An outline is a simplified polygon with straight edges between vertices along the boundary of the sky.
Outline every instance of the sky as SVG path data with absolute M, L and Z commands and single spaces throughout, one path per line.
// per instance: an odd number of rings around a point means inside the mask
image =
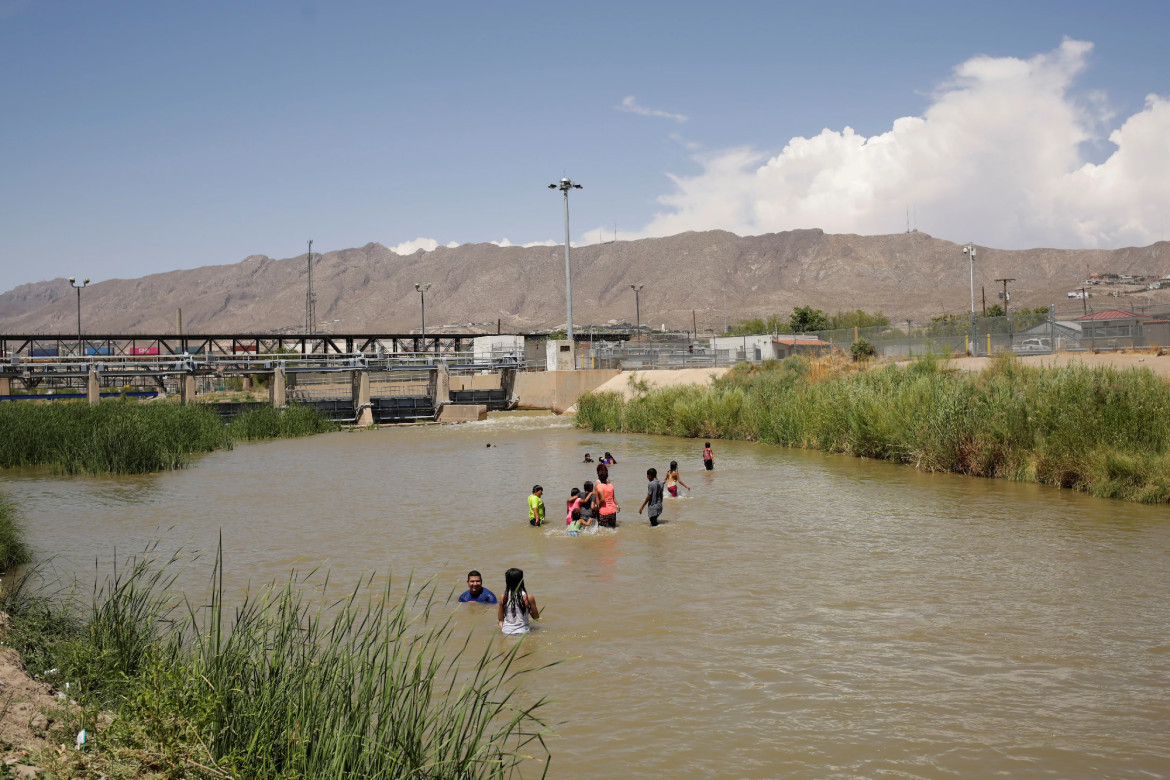
M 285 2 L 114 0 L 0 0 L 0 289 L 67 276 L 100 280 L 237 262 L 254 253 L 280 258 L 341 249 L 377 242 L 403 253 L 466 243 L 563 244 L 564 198 L 547 186 L 565 176 L 584 186 L 569 196 L 573 245 L 721 228 L 744 236 L 817 226 L 832 233 L 887 234 L 915 227 L 940 238 L 1002 248 L 1111 248 L 1164 240 L 1170 215 L 1170 5 L 1163 2 L 727 2 Z

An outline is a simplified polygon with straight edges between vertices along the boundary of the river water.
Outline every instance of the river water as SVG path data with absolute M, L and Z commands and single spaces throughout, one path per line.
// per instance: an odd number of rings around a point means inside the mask
M 7 472 L 1 484 L 20 504 L 35 548 L 56 553 L 55 570 L 91 578 L 95 561 L 139 550 L 154 537 L 212 552 L 222 528 L 229 588 L 237 590 L 325 564 L 335 580 L 354 581 L 361 573 L 438 578 L 442 592 L 461 592 L 467 569 L 478 568 L 498 594 L 506 567 L 520 566 L 544 613 L 527 643 L 538 662 L 564 661 L 525 680 L 526 695 L 552 697 L 551 777 L 732 777 L 737 778 L 1170 777 L 1170 526 L 1165 508 L 1105 501 L 1049 488 L 918 472 L 908 467 L 747 443 L 715 442 L 716 471 L 702 471 L 700 442 L 662 437 L 591 434 L 547 414 L 512 414 L 466 425 L 393 428 L 249 445 L 203 457 L 190 470 L 144 477 L 68 479 L 33 471 Z M 571 539 L 563 534 L 563 499 L 593 473 L 581 456 L 606 450 L 620 461 L 610 471 L 622 509 L 619 529 Z M 652 529 L 638 513 L 649 465 L 662 470 L 674 458 L 692 492 L 667 500 L 663 526 Z M 502 645 L 490 608 L 452 605 L 460 632 Z M 525 500 L 534 482 L 544 485 L 551 524 L 543 530 L 527 526 Z

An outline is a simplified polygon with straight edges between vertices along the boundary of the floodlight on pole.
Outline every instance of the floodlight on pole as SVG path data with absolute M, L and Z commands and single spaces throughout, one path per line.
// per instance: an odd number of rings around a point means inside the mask
M 75 288 L 77 292 L 77 318 L 78 340 L 79 355 L 82 349 L 81 345 L 82 339 L 81 316 L 80 300 L 81 290 L 89 284 L 90 280 L 87 278 L 78 283 L 75 277 L 69 277 L 70 285 Z
M 426 335 L 425 324 L 425 293 L 431 287 L 431 283 L 415 283 L 414 288 L 420 293 L 421 311 L 421 327 L 422 337 L 424 341 L 423 348 L 425 351 L 425 339 Z
M 548 189 L 558 189 L 564 193 L 565 245 L 566 302 L 567 318 L 567 337 L 569 341 L 573 342 L 573 327 L 571 281 L 569 204 L 568 194 L 571 189 L 581 189 L 582 185 L 573 182 L 567 178 L 562 178 L 558 184 L 549 184 Z
M 638 285 L 631 284 L 630 287 L 635 293 L 636 303 L 636 331 L 640 333 L 640 291 L 644 288 L 644 284 Z
M 970 307 L 971 349 L 974 353 L 977 338 L 976 325 L 976 318 L 974 304 L 974 269 L 976 254 L 976 248 L 974 244 L 969 243 L 964 246 L 962 251 L 969 256 L 970 268 Z

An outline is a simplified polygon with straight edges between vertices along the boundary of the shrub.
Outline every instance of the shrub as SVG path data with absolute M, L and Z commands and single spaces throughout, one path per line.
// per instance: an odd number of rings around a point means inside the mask
M 850 349 L 851 356 L 854 361 L 860 361 L 869 359 L 876 355 L 876 349 L 873 344 L 863 337 L 858 337 L 853 343 Z

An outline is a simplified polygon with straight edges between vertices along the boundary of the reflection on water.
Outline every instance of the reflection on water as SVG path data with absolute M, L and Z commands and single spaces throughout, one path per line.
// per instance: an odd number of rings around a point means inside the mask
M 522 567 L 543 613 L 528 642 L 540 661 L 567 660 L 524 682 L 533 695 L 550 695 L 554 777 L 1041 777 L 1149 777 L 1170 774 L 1170 700 L 1164 695 L 1170 660 L 1169 528 L 1163 508 L 1101 501 L 1047 488 L 916 472 L 905 467 L 744 443 L 716 442 L 716 471 L 702 471 L 700 441 L 584 433 L 548 415 L 506 415 L 463 426 L 394 428 L 252 445 L 207 456 L 185 472 L 130 479 L 58 479 L 44 473 L 10 472 L 3 484 L 21 504 L 36 548 L 59 553 L 58 569 L 92 572 L 93 560 L 137 549 L 169 527 L 168 542 L 211 551 L 222 528 L 230 588 L 241 589 L 326 563 L 335 581 L 352 582 L 362 573 L 437 578 L 442 593 L 462 590 L 466 570 L 477 567 L 498 594 L 506 567 Z M 581 456 L 607 450 L 619 459 L 610 472 L 623 510 L 618 531 L 568 538 L 560 525 L 568 490 L 594 475 Z M 661 528 L 637 515 L 650 465 L 662 472 L 673 458 L 693 492 L 667 501 Z M 456 622 L 486 641 L 501 643 L 490 607 L 459 607 Z M 550 527 L 532 530 L 526 522 L 526 496 L 536 482 L 544 484 Z M 207 578 L 195 568 L 188 584 L 201 594 Z

